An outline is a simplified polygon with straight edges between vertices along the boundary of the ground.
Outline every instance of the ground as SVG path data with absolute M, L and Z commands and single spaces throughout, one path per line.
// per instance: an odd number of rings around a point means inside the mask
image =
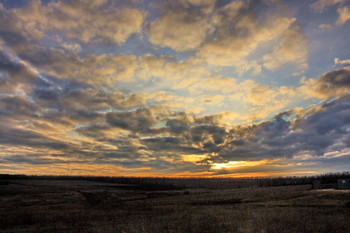
M 105 233 L 118 232 L 133 233 L 140 232 L 151 233 L 184 232 L 188 233 L 223 232 L 258 232 L 263 233 L 304 232 L 326 233 L 337 232 L 350 232 L 350 191 L 344 190 L 312 190 L 310 185 L 302 185 L 271 187 L 218 188 L 173 187 L 148 190 L 136 185 L 82 180 L 42 180 L 18 179 L 16 180 L 1 180 L 0 185 L 0 232 L 82 232 Z

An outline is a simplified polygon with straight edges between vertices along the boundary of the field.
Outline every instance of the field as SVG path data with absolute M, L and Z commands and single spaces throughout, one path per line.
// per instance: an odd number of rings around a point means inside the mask
M 94 233 L 131 232 L 158 232 L 162 233 L 173 232 L 199 233 L 212 232 L 247 232 L 272 233 L 295 232 L 343 232 L 350 233 L 350 190 L 311 190 L 311 185 L 304 185 L 261 187 L 223 188 L 191 184 L 172 185 L 144 183 L 129 184 L 95 180 L 51 179 L 0 179 L 0 232 L 90 232 Z

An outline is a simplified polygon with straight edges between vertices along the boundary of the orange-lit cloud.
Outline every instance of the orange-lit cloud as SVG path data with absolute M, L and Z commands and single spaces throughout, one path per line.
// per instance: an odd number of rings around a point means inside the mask
M 348 0 L 316 0 L 318 1 L 314 1 L 310 6 L 312 9 L 318 12 L 322 12 L 323 11 L 328 7 L 342 3 L 346 2 Z
M 338 25 L 339 25 L 343 24 L 349 20 L 350 20 L 350 6 L 346 6 L 339 8 L 337 11 L 339 15 L 339 17 L 336 23 Z

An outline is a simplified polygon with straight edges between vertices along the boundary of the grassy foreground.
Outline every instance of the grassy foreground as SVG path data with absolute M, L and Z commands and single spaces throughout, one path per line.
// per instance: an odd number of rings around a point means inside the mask
M 217 188 L 178 188 L 171 186 L 155 188 L 148 190 L 139 185 L 83 180 L 46 180 L 20 179 L 6 180 L 2 179 L 0 183 L 0 232 L 81 232 L 102 233 L 123 232 L 131 233 L 142 232 L 149 233 L 158 232 L 162 233 L 173 232 L 200 233 L 219 232 L 258 232 L 262 233 L 307 232 L 324 233 L 339 232 L 350 233 L 350 191 L 344 190 L 311 190 L 311 185 L 302 185 L 271 187 Z

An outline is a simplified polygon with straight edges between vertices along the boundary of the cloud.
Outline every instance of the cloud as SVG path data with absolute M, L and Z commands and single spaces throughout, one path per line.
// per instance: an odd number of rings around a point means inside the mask
M 339 16 L 336 23 L 337 25 L 341 25 L 345 23 L 349 20 L 350 20 L 350 6 L 346 6 L 338 8 L 337 13 L 338 11 Z
M 56 159 L 43 158 L 44 155 L 65 157 L 69 154 L 70 162 L 95 160 L 97 154 L 105 156 L 116 156 L 128 158 L 128 153 L 135 151 L 134 155 L 140 155 L 136 146 L 130 145 L 122 130 L 118 130 L 108 125 L 108 129 L 100 128 L 100 134 L 91 134 L 92 128 L 90 132 L 81 130 L 82 126 L 86 128 L 92 125 L 102 125 L 106 120 L 105 112 L 109 109 L 124 111 L 133 108 L 143 106 L 144 102 L 142 95 L 136 94 L 126 94 L 120 91 L 97 88 L 87 84 L 66 78 L 64 79 L 48 75 L 43 72 L 39 72 L 32 66 L 15 56 L 3 53 L 1 70 L 5 78 L 0 88 L 4 88 L 0 96 L 0 115 L 2 132 L 0 137 L 1 145 L 16 146 L 17 154 L 6 152 L 7 162 L 16 163 L 22 162 L 33 164 L 43 163 L 50 164 L 65 162 L 61 159 Z M 8 89 L 7 78 L 12 82 L 14 89 Z M 26 86 L 26 89 L 18 89 L 18 86 Z M 22 151 L 18 148 L 28 148 Z M 39 61 L 44 62 L 44 58 Z M 47 60 L 48 64 L 52 61 Z
M 264 67 L 271 70 L 275 70 L 286 64 L 292 63 L 298 65 L 302 69 L 306 69 L 308 65 L 307 64 L 307 58 L 308 54 L 307 47 L 307 40 L 305 36 L 301 32 L 301 26 L 297 23 L 293 23 L 289 28 L 283 35 L 281 40 L 278 45 L 274 48 L 272 53 L 268 54 L 263 57 L 264 63 Z
M 258 122 L 264 119 L 267 119 L 274 116 L 276 114 L 286 108 L 286 106 L 294 105 L 303 101 L 306 95 L 297 88 L 282 86 L 278 88 L 257 83 L 253 83 L 244 95 L 243 101 L 249 106 L 246 114 L 239 117 L 246 123 Z
M 192 50 L 196 50 L 192 59 L 196 63 L 205 63 L 210 66 L 231 66 L 236 68 L 237 72 L 244 73 L 250 71 L 258 75 L 261 71 L 261 64 L 258 63 L 259 58 L 252 56 L 256 50 L 261 49 L 262 43 L 271 42 L 283 38 L 276 55 L 289 55 L 287 59 L 279 62 L 279 64 L 266 64 L 266 67 L 270 67 L 274 68 L 290 62 L 305 65 L 307 52 L 305 40 L 300 29 L 296 25 L 295 19 L 276 15 L 269 15 L 259 16 L 254 10 L 254 4 L 247 4 L 243 1 L 233 1 L 223 5 L 210 5 L 210 11 L 202 11 L 204 6 L 210 4 L 202 1 L 197 4 L 182 1 L 181 3 L 169 4 L 163 7 L 163 15 L 159 18 L 150 23 L 148 33 L 150 42 L 161 47 L 169 47 L 177 51 L 183 52 Z M 287 51 L 292 41 L 292 37 L 297 38 L 292 49 L 297 49 L 298 54 L 293 56 Z M 247 56 L 251 56 L 248 60 Z
M 6 96 L 6 95 L 0 97 L 0 104 L 1 108 L 0 113 L 0 117 L 4 120 L 6 120 L 10 125 L 10 122 L 14 122 L 13 125 L 15 125 L 15 121 L 25 120 L 29 118 L 30 117 L 38 117 L 40 113 L 41 109 L 30 101 L 25 95 L 20 95 Z
M 330 24 L 321 24 L 317 27 L 322 30 L 326 30 L 332 27 L 331 26 Z
M 196 56 L 211 65 L 222 66 L 231 66 L 236 67 L 237 72 L 243 72 L 251 71 L 256 74 L 261 73 L 261 65 L 257 62 L 261 59 L 255 55 L 257 51 L 261 50 L 263 44 L 265 48 L 265 53 L 273 49 L 275 54 L 271 55 L 264 55 L 265 67 L 276 69 L 280 66 L 287 63 L 306 63 L 305 54 L 307 54 L 305 39 L 297 25 L 296 19 L 275 15 L 264 16 L 262 20 L 258 21 L 259 15 L 254 14 L 252 9 L 243 2 L 233 2 L 219 9 L 213 17 L 216 24 L 216 34 L 209 39 L 203 45 L 196 54 Z M 290 57 L 277 63 L 272 64 L 272 56 L 280 56 L 285 55 Z M 297 56 L 287 51 L 292 45 L 294 47 L 290 49 L 297 49 Z M 281 40 L 279 47 L 275 48 L 271 47 L 276 40 Z M 293 37 L 296 40 L 293 44 Z
M 187 145 L 183 142 L 183 138 L 180 138 L 168 136 L 169 137 L 157 137 L 147 138 L 142 140 L 146 148 L 156 155 L 158 154 L 158 156 L 162 154 L 169 154 L 171 158 L 171 154 L 178 156 L 184 153 L 192 153 L 196 154 L 201 152 L 198 149 Z
M 311 96 L 319 98 L 323 98 L 338 97 L 349 93 L 350 83 L 350 67 L 344 67 L 344 68 L 332 71 L 329 72 L 321 76 L 317 79 L 311 79 L 302 81 L 303 85 L 301 88 L 303 92 Z
M 167 12 L 162 16 L 158 19 L 150 23 L 148 31 L 149 38 L 150 42 L 158 46 L 163 47 L 169 47 L 177 51 L 181 51 L 182 52 L 192 50 L 200 46 L 203 42 L 208 34 L 213 30 L 213 26 L 210 22 L 210 18 L 206 17 L 206 15 L 199 12 L 197 12 L 190 8 L 188 9 L 178 9 L 174 10 L 172 7 L 172 10 Z
M 72 51 L 74 53 L 80 53 L 82 50 L 81 46 L 79 45 L 81 44 L 75 43 L 71 43 L 63 42 L 62 45 L 63 48 L 69 51 Z
M 318 0 L 310 4 L 310 8 L 315 11 L 319 13 L 323 12 L 326 9 L 331 6 L 343 3 L 344 3 L 348 0 Z
M 42 132 L 51 128 L 44 120 L 49 120 L 50 124 L 57 124 L 60 120 L 65 118 L 74 123 L 69 126 L 73 128 L 76 123 L 83 124 L 89 124 L 96 123 L 95 127 L 86 126 L 77 128 L 78 133 L 94 139 L 96 143 L 80 138 L 81 143 L 89 143 L 84 148 L 90 148 L 95 145 L 89 152 L 91 156 L 97 153 L 101 153 L 108 157 L 130 158 L 127 155 L 128 151 L 133 151 L 135 158 L 145 153 L 154 153 L 158 155 L 162 153 L 199 154 L 222 153 L 223 158 L 231 150 L 253 160 L 254 155 L 260 157 L 260 153 L 254 152 L 244 146 L 252 143 L 250 139 L 258 127 L 267 128 L 259 125 L 247 129 L 239 128 L 228 131 L 221 125 L 220 116 L 205 117 L 201 118 L 188 116 L 177 118 L 164 109 L 156 108 L 140 108 L 136 110 L 130 110 L 135 107 L 142 106 L 143 100 L 135 95 L 126 96 L 121 94 L 115 94 L 96 89 L 71 81 L 49 78 L 35 83 L 31 99 L 43 110 L 39 111 L 25 107 L 17 107 L 11 111 L 18 113 L 11 118 L 18 118 L 21 108 L 25 111 L 20 114 L 30 116 L 30 112 L 41 114 L 40 121 L 34 120 L 35 126 L 30 128 L 34 132 Z M 255 87 L 264 91 L 252 92 L 264 95 L 256 96 L 251 100 L 259 106 L 260 100 L 265 101 L 264 96 L 271 96 L 265 91 L 272 92 L 267 86 L 258 85 Z M 127 135 L 150 135 L 149 139 L 139 140 L 136 144 L 127 142 Z M 110 126 L 104 124 L 104 117 L 96 111 L 112 106 L 121 110 L 107 113 L 105 117 Z M 85 149 L 79 149 L 75 146 L 67 151 L 74 151 L 78 154 L 85 154 Z M 263 151 L 257 144 L 254 149 Z M 13 105 L 11 101 L 7 100 L 3 102 Z M 275 138 L 271 135 L 263 136 L 269 138 Z M 44 109 L 57 109 L 53 112 Z M 29 103 L 24 102 L 23 106 L 27 106 Z M 115 147 L 107 145 L 113 143 Z M 161 126 L 163 121 L 165 126 Z
M 130 82 L 133 78 L 133 76 L 137 68 L 137 58 L 133 55 L 113 55 L 103 54 L 99 55 L 93 54 L 88 54 L 82 57 L 73 52 L 55 48 L 48 48 L 32 45 L 30 49 L 22 50 L 17 53 L 19 57 L 31 64 L 42 72 L 43 74 L 63 79 L 74 80 L 91 85 L 102 86 L 110 86 L 114 84 L 118 81 Z
M 339 58 L 335 58 L 334 60 L 334 64 L 337 65 L 339 64 L 344 65 L 350 64 L 350 59 L 348 59 L 340 60 Z
M 249 93 L 247 98 L 245 101 L 249 102 L 255 105 L 266 105 L 267 103 L 271 103 L 275 98 L 277 93 L 273 90 L 268 87 L 268 86 L 260 84 L 257 84 L 253 86 L 252 87 L 249 91 Z
M 349 117 L 346 116 L 349 114 L 349 96 L 340 99 L 325 105 L 310 115 L 298 116 L 295 121 L 290 121 L 286 120 L 290 113 L 282 114 L 277 115 L 273 120 L 258 124 L 248 128 L 241 128 L 233 129 L 231 137 L 231 141 L 227 141 L 224 147 L 223 146 L 216 156 L 209 159 L 215 163 L 229 163 L 229 161 L 251 161 L 278 158 L 296 158 L 302 154 L 307 154 L 317 160 L 323 158 L 330 151 L 334 152 L 334 148 L 337 147 L 337 151 L 341 151 L 345 149 L 349 146 L 349 131 L 348 127 Z
M 202 12 L 208 14 L 212 12 L 215 6 L 216 2 L 217 1 L 207 0 L 181 0 L 179 1 L 182 6 L 188 8 L 192 7 L 196 7 L 198 9 Z
M 236 118 L 244 119 L 245 121 L 252 122 L 266 118 L 267 116 L 275 114 L 286 106 L 304 100 L 305 95 L 296 88 L 284 86 L 279 87 L 275 87 L 258 83 L 255 81 L 247 79 L 240 82 L 237 78 L 229 77 L 214 76 L 210 77 L 191 77 L 183 80 L 175 84 L 172 88 L 176 90 L 183 90 L 191 93 L 192 98 L 190 103 L 200 103 L 204 107 L 207 99 L 207 104 L 217 102 L 216 105 L 229 112 L 235 113 Z M 174 97 L 179 104 L 181 101 L 181 97 Z M 173 94 L 167 93 L 167 98 Z M 210 92 L 212 97 L 206 96 Z M 234 103 L 235 108 L 231 107 Z M 173 98 L 169 101 L 172 102 Z M 244 107 L 244 113 L 242 110 Z
M 157 119 L 153 111 L 149 109 L 143 108 L 145 109 L 139 109 L 135 111 L 127 112 L 111 112 L 106 114 L 106 119 L 108 123 L 116 127 L 129 130 L 136 132 L 141 132 L 150 130 L 150 127 L 157 123 Z
M 17 93 L 29 91 L 31 90 L 31 83 L 35 80 L 39 78 L 38 72 L 30 65 L 26 62 L 11 54 L 4 51 L 4 48 L 0 53 L 0 90 L 4 93 Z
M 205 60 L 208 64 L 222 66 L 235 66 L 236 62 L 238 67 L 244 63 L 244 58 L 251 54 L 260 44 L 260 43 L 272 40 L 279 37 L 283 31 L 287 28 L 290 23 L 290 19 L 279 17 L 272 17 L 263 24 L 259 24 L 256 18 L 257 16 L 253 14 L 247 5 L 240 1 L 235 1 L 217 10 L 216 14 L 213 17 L 216 27 L 215 35 L 208 39 L 206 43 L 199 49 L 196 55 L 198 57 Z M 255 66 L 246 68 L 249 70 Z M 272 20 L 272 18 L 277 18 L 279 19 Z
M 218 92 L 226 94 L 237 91 L 240 87 L 240 84 L 237 83 L 237 78 L 227 77 L 216 76 L 212 77 L 204 77 L 206 78 L 193 76 L 188 78 L 184 79 L 177 83 L 172 87 L 175 89 L 185 89 L 191 92 L 195 93 L 199 93 Z
M 3 145 L 13 145 L 11 146 L 17 145 L 30 147 L 34 149 L 37 148 L 62 149 L 60 150 L 67 148 L 68 146 L 67 144 L 61 141 L 55 140 L 50 138 L 45 135 L 39 134 L 29 130 L 19 128 L 9 127 L 2 125 L 1 129 L 1 133 L 0 142 Z
M 203 77 L 211 75 L 209 70 L 204 66 L 192 60 L 188 60 L 177 62 L 176 57 L 166 56 L 156 56 L 148 54 L 143 56 L 138 57 L 138 67 L 137 74 L 135 74 L 135 80 L 138 82 L 143 82 L 147 84 L 150 80 L 152 84 L 149 89 L 154 91 L 155 87 L 160 89 L 166 85 L 168 87 L 178 82 L 182 79 L 186 79 L 192 77 Z
M 7 26 L 8 30 L 13 30 L 18 33 L 35 40 L 40 40 L 52 30 L 57 30 L 63 33 L 65 37 L 79 40 L 85 43 L 98 42 L 122 44 L 133 34 L 140 33 L 142 25 L 146 15 L 143 11 L 126 6 L 115 6 L 111 5 L 107 9 L 105 6 L 109 1 L 93 1 L 89 4 L 86 4 L 82 1 L 66 1 L 50 2 L 46 7 L 40 1 L 36 0 L 30 2 L 26 8 L 10 10 L 7 14 L 7 18 L 2 18 L 9 23 Z
M 197 117 L 183 113 L 174 114 L 160 108 L 139 108 L 135 110 L 120 109 L 119 111 L 109 112 L 92 124 L 90 120 L 85 122 L 80 118 L 75 117 L 75 113 L 84 106 L 94 109 L 99 109 L 98 105 L 94 105 L 95 100 L 100 101 L 98 95 L 87 94 L 86 96 L 77 97 L 76 101 L 83 103 L 72 108 L 65 114 L 56 114 L 56 121 L 49 117 L 49 112 L 36 109 L 44 105 L 32 104 L 26 99 L 17 99 L 18 104 L 13 100 L 6 99 L 2 102 L 13 108 L 1 107 L 12 113 L 11 118 L 15 120 L 20 120 L 19 116 L 30 116 L 34 125 L 25 129 L 19 128 L 13 124 L 2 127 L 2 135 L 7 135 L 0 138 L 2 145 L 16 145 L 49 150 L 37 156 L 29 155 L 25 156 L 18 154 L 6 160 L 13 163 L 46 164 L 62 163 L 63 156 L 68 153 L 75 155 L 68 161 L 80 161 L 84 163 L 91 160 L 99 164 L 113 164 L 124 167 L 150 167 L 170 172 L 169 167 L 173 166 L 174 172 L 190 168 L 204 171 L 221 164 L 234 164 L 234 161 L 246 161 L 249 166 L 230 169 L 226 169 L 226 173 L 248 172 L 255 169 L 248 162 L 299 157 L 303 154 L 309 154 L 312 158 L 323 157 L 330 152 L 341 151 L 349 147 L 350 139 L 347 126 L 350 121 L 349 117 L 349 97 L 338 99 L 308 113 L 301 114 L 294 111 L 279 114 L 272 120 L 248 126 L 235 126 L 227 128 L 221 124 L 220 116 L 214 116 Z M 73 137 L 73 133 L 55 136 L 55 128 L 59 118 L 64 116 L 75 123 L 67 126 L 68 131 L 80 134 Z M 258 169 L 281 171 L 272 163 L 270 168 L 262 166 Z M 57 154 L 58 158 L 43 158 L 44 153 L 51 155 Z M 192 155 L 198 159 L 192 160 L 188 158 L 184 161 L 183 156 Z M 84 99 L 89 96 L 96 96 L 91 99 Z M 76 122 L 81 126 L 76 128 Z M 36 114 L 41 114 L 40 119 Z M 62 97 L 66 95 L 61 93 Z

